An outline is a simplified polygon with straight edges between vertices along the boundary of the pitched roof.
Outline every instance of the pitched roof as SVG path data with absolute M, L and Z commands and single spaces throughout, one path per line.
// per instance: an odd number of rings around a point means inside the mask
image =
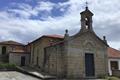
M 33 41 L 28 44 L 30 44 L 35 42 L 39 40 L 44 37 L 54 38 L 59 39 L 64 39 L 64 36 L 60 35 L 59 35 L 53 34 L 55 35 L 44 35 Z
M 19 52 L 23 53 L 21 52 L 25 52 L 27 51 L 20 49 L 22 50 L 14 50 L 11 52 L 21 53 Z
M 54 38 L 59 38 L 63 39 L 65 37 L 61 35 L 57 35 L 55 34 L 53 35 L 45 35 L 43 36 Z
M 9 45 L 25 45 L 21 43 L 15 41 L 9 40 L 10 41 L 6 41 L 0 42 L 0 44 Z
M 31 54 L 25 50 L 21 50 L 23 49 L 19 50 L 14 50 L 9 53 L 12 54 L 10 53 L 14 54 L 12 53 L 19 54 Z
M 108 50 L 108 57 L 111 58 L 120 58 L 120 51 L 116 49 L 109 47 L 108 48 L 107 52 Z
M 87 6 L 86 9 L 79 14 L 87 14 L 94 15 L 88 8 Z
M 71 35 L 71 39 L 75 39 L 73 38 L 83 35 L 87 33 L 88 34 L 92 34 L 94 36 L 105 45 L 108 47 L 110 46 L 106 43 L 106 42 L 96 35 L 94 31 L 89 31 L 89 30 L 85 32 L 80 32 L 79 30 L 79 32 L 72 36 Z

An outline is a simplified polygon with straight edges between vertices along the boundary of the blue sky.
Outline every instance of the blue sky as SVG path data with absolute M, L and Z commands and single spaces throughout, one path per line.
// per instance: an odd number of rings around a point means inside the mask
M 31 42 L 33 40 L 43 35 L 50 34 L 59 34 L 63 35 L 64 34 L 64 30 L 67 29 L 69 30 L 70 35 L 72 35 L 78 32 L 81 26 L 80 25 L 80 12 L 84 10 L 85 6 L 85 0 L 0 0 L 0 35 L 0 41 L 7 40 L 14 40 L 25 43 Z M 98 34 L 97 35 L 101 37 L 105 35 L 107 38 L 108 42 L 110 46 L 119 49 L 120 47 L 120 37 L 119 39 L 120 31 L 120 4 L 119 6 L 120 0 L 87 0 L 89 5 L 88 5 L 90 10 L 94 13 L 93 22 L 94 31 Z

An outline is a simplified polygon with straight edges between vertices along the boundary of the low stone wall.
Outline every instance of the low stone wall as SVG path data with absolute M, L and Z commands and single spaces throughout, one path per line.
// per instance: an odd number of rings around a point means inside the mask
M 118 77 L 120 77 L 120 70 L 112 70 L 112 75 Z

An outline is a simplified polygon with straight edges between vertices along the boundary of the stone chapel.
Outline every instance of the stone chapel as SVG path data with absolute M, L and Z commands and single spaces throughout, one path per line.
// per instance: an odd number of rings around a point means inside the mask
M 45 48 L 44 49 L 44 61 L 43 65 L 44 69 L 45 72 L 58 77 L 63 78 L 96 78 L 103 75 L 107 75 L 108 73 L 108 64 L 107 49 L 108 45 L 105 39 L 105 36 L 103 40 L 98 37 L 95 33 L 93 29 L 92 22 L 93 13 L 86 7 L 86 9 L 82 12 L 80 13 L 81 17 L 81 27 L 80 31 L 76 34 L 72 36 L 69 36 L 68 31 L 67 29 L 64 38 L 64 40 L 57 43 L 49 46 Z

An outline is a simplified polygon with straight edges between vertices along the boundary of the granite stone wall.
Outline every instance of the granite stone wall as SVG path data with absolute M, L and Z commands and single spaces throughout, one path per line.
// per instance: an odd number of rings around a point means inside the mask
M 47 70 L 47 72 L 53 75 L 64 77 L 71 78 L 84 78 L 88 76 L 86 76 L 85 67 L 85 53 L 89 53 L 94 55 L 94 62 L 95 72 L 95 76 L 91 76 L 95 78 L 100 76 L 107 75 L 108 71 L 106 70 L 108 70 L 107 63 L 108 65 L 107 61 L 108 63 L 107 54 L 107 46 L 99 40 L 98 39 L 97 37 L 92 34 L 88 32 L 89 33 L 84 33 L 84 34 L 71 37 L 66 41 L 65 40 L 64 45 L 61 46 L 60 44 L 53 46 L 48 47 L 46 50 L 46 54 L 50 56 L 48 57 L 45 70 Z

